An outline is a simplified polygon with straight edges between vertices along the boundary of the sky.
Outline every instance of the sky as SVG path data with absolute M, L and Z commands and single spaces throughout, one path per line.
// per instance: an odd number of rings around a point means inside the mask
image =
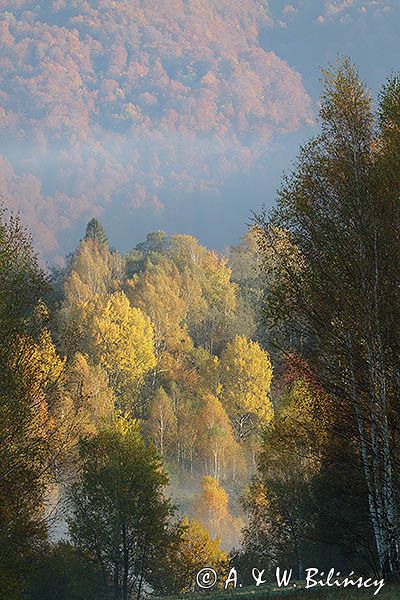
M 318 132 L 318 105 L 320 70 L 342 56 L 350 56 L 375 98 L 387 77 L 399 69 L 398 27 L 400 22 L 400 0 L 293 0 L 289 2 L 258 0 L 125 0 L 116 3 L 111 0 L 46 0 L 0 0 L 0 193 L 11 209 L 19 211 L 44 259 L 61 264 L 64 256 L 76 246 L 88 220 L 95 215 L 104 223 L 112 245 L 124 251 L 134 247 L 151 230 L 193 234 L 206 246 L 219 250 L 238 243 L 254 212 L 272 206 L 283 172 L 290 169 L 300 144 Z

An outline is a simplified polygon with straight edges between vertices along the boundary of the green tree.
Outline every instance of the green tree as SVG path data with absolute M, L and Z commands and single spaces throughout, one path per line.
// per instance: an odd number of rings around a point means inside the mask
M 3 211 L 0 215 L 0 362 L 1 377 L 0 392 L 0 585 L 3 596 L 12 599 L 21 597 L 30 563 L 45 537 L 46 529 L 43 518 L 44 503 L 52 458 L 54 436 L 49 408 L 57 398 L 57 384 L 64 366 L 57 354 L 46 326 L 47 322 L 47 312 L 42 300 L 47 293 L 48 284 L 32 248 L 30 237 L 17 218 L 11 216 L 8 220 Z
M 108 239 L 104 228 L 100 222 L 96 218 L 92 218 L 88 223 L 86 229 L 85 235 L 85 239 L 92 239 L 97 241 L 101 245 L 108 246 Z
M 94 564 L 90 555 L 66 543 L 62 542 L 46 549 L 35 563 L 33 572 L 29 581 L 28 594 L 29 600 L 86 600 L 93 596 L 98 600 L 107 600 L 102 573 L 98 565 Z
M 134 593 L 140 598 L 145 583 L 151 575 L 152 565 L 161 549 L 166 549 L 173 539 L 173 530 L 170 524 L 173 511 L 171 504 L 163 495 L 168 479 L 155 450 L 145 445 L 136 422 L 121 416 L 112 426 L 101 431 L 93 437 L 82 440 L 80 444 L 80 454 L 82 466 L 78 482 L 73 485 L 71 492 L 72 513 L 69 522 L 70 533 L 74 544 L 89 554 L 102 570 L 106 587 L 111 589 L 115 598 L 130 599 Z

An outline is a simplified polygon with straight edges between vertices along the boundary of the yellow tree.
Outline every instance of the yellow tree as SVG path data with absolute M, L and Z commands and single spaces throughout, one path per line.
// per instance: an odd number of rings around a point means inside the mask
M 220 377 L 222 387 L 221 394 L 222 401 L 232 422 L 238 441 L 244 440 L 254 429 L 258 422 L 267 422 L 271 419 L 273 411 L 269 396 L 270 387 L 272 378 L 272 365 L 268 353 L 261 348 L 258 343 L 237 335 L 234 340 L 228 344 L 219 361 Z
M 104 369 L 108 376 L 109 382 L 115 393 L 120 396 L 124 391 L 137 388 L 143 380 L 147 372 L 155 366 L 156 362 L 154 351 L 154 337 L 153 328 L 150 321 L 140 309 L 131 306 L 128 299 L 123 292 L 116 292 L 110 296 L 94 317 L 91 324 L 94 354 L 98 362 Z
M 69 264 L 63 284 L 64 301 L 58 317 L 59 336 L 63 352 L 71 357 L 75 351 L 87 351 L 87 337 L 88 329 L 87 324 L 88 314 L 97 311 L 96 303 L 102 302 L 110 294 L 118 290 L 123 276 L 124 261 L 118 253 L 110 251 L 107 245 L 101 243 L 96 239 L 89 237 L 81 241 Z
M 221 538 L 224 533 L 229 527 L 232 522 L 232 518 L 229 509 L 229 500 L 227 492 L 215 478 L 211 476 L 206 476 L 202 478 L 200 492 L 195 496 L 193 504 L 193 513 L 198 520 L 208 528 L 212 536 Z
M 182 280 L 185 296 L 188 300 L 188 323 L 190 332 L 196 344 L 203 346 L 212 353 L 219 351 L 230 335 L 230 330 L 236 307 L 236 285 L 231 280 L 231 271 L 227 266 L 226 259 L 218 257 L 216 253 L 212 252 L 201 246 L 193 236 L 185 235 L 176 235 L 171 238 L 168 249 L 168 253 L 177 266 L 182 276 Z
M 181 351 L 192 347 L 185 323 L 188 308 L 182 287 L 181 275 L 173 262 L 164 258 L 161 263 L 152 266 L 147 270 L 129 281 L 126 292 L 133 306 L 140 308 L 152 321 L 155 334 L 155 348 L 157 356 L 160 360 L 164 350 L 175 351 Z
M 207 472 L 211 474 L 218 482 L 221 477 L 226 477 L 228 469 L 233 471 L 237 461 L 237 455 L 240 451 L 236 442 L 229 418 L 220 400 L 211 394 L 206 394 L 202 401 L 198 414 L 198 418 L 199 436 L 198 440 L 199 454 L 205 461 Z
M 169 454 L 174 447 L 177 433 L 177 418 L 174 412 L 171 399 L 161 386 L 157 391 L 151 403 L 147 424 L 148 432 L 160 455 L 163 457 Z
M 220 539 L 212 537 L 206 528 L 199 522 L 185 516 L 181 522 L 182 534 L 178 544 L 165 554 L 161 561 L 155 582 L 157 590 L 164 593 L 186 593 L 196 590 L 196 574 L 205 567 L 213 568 L 218 574 L 219 580 L 223 580 L 228 567 L 228 555 L 220 549 Z
M 88 238 L 81 241 L 71 261 L 68 275 L 65 280 L 64 285 L 65 300 L 68 305 L 90 301 L 94 296 L 101 295 L 117 290 L 119 286 L 123 271 L 123 261 L 118 253 L 112 253 L 109 249 L 107 245 L 101 243 L 93 238 Z
M 100 365 L 95 365 L 90 362 L 89 357 L 77 352 L 66 371 L 65 380 L 63 406 L 63 410 L 73 411 L 78 422 L 79 429 L 79 433 L 95 433 L 99 428 L 104 426 L 112 420 L 115 414 L 115 398 L 113 393 L 108 384 L 108 380 L 107 375 Z

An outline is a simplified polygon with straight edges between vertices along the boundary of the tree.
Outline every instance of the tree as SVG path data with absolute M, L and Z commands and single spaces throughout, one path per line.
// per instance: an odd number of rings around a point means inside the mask
M 70 357 L 76 352 L 88 352 L 88 318 L 97 308 L 99 301 L 104 301 L 110 294 L 119 290 L 124 270 L 124 262 L 118 252 L 111 252 L 107 245 L 101 244 L 92 238 L 88 238 L 81 241 L 77 249 L 70 258 L 64 274 L 63 286 L 63 300 L 61 309 L 57 316 L 57 331 L 59 346 L 64 353 Z
M 136 422 L 124 417 L 119 417 L 112 426 L 104 429 L 91 438 L 83 439 L 80 444 L 80 454 L 82 466 L 78 481 L 72 486 L 71 493 L 72 512 L 69 523 L 70 532 L 74 544 L 90 555 L 103 572 L 105 592 L 111 587 L 115 598 L 130 599 L 133 593 L 140 597 L 145 583 L 150 576 L 153 562 L 161 550 L 167 548 L 174 538 L 170 522 L 173 512 L 171 504 L 164 496 L 164 490 L 169 480 L 154 449 L 145 445 Z
M 149 320 L 140 309 L 131 307 L 129 301 L 123 292 L 116 292 L 110 296 L 105 303 L 93 317 L 91 324 L 91 332 L 93 347 L 93 354 L 97 361 L 107 373 L 110 385 L 120 400 L 124 391 L 135 389 L 142 381 L 147 372 L 155 366 L 156 362 L 154 351 L 154 339 L 153 328 Z
M 140 243 L 136 245 L 136 250 L 146 255 L 157 253 L 163 253 L 168 246 L 168 238 L 165 232 L 159 230 L 148 233 L 145 241 Z
M 86 228 L 85 239 L 91 239 L 97 241 L 101 245 L 108 246 L 108 239 L 105 231 L 102 225 L 96 218 L 92 218 L 88 223 Z
M 186 323 L 186 317 L 188 309 L 187 302 L 183 294 L 181 277 L 177 268 L 171 261 L 164 259 L 156 265 L 150 264 L 145 271 L 128 282 L 127 294 L 133 306 L 140 308 L 152 321 L 155 332 L 155 348 L 159 362 L 165 350 L 171 352 L 176 351 L 180 352 L 184 350 L 191 349 L 192 345 L 188 333 Z
M 28 596 L 30 600 L 77 600 L 86 600 L 91 596 L 95 596 L 99 600 L 107 600 L 104 590 L 103 578 L 99 566 L 94 564 L 90 555 L 77 549 L 66 543 L 62 542 L 46 549 L 35 563 L 34 570 L 30 578 Z
M 184 297 L 187 301 L 188 310 L 187 321 L 190 334 L 196 344 L 204 347 L 211 353 L 219 353 L 226 341 L 231 338 L 231 327 L 236 308 L 236 286 L 231 280 L 231 271 L 228 267 L 226 259 L 219 257 L 214 253 L 201 246 L 193 236 L 183 235 L 176 235 L 171 237 L 167 252 L 168 256 L 173 260 L 181 274 Z
M 313 478 L 318 476 L 320 469 L 320 449 L 326 434 L 326 423 L 315 421 L 316 387 L 315 382 L 309 382 L 298 373 L 296 379 L 285 384 L 276 400 L 277 407 L 272 420 L 263 430 L 261 446 L 257 459 L 257 473 L 243 498 L 244 507 L 250 514 L 250 519 L 244 530 L 243 547 L 250 560 L 263 559 L 267 561 L 270 576 L 276 567 L 283 563 L 294 570 L 299 580 L 304 578 L 304 565 L 309 559 L 312 564 L 324 564 L 321 548 L 317 546 L 317 551 L 312 554 L 314 534 L 313 528 L 316 518 L 316 509 L 313 490 Z
M 116 291 L 119 287 L 123 272 L 123 262 L 117 252 L 111 253 L 108 246 L 100 244 L 93 238 L 89 237 L 81 241 L 77 249 L 70 260 L 64 284 L 64 289 L 65 299 L 67 306 L 90 302 L 94 296 L 101 296 Z
M 73 410 L 79 423 L 80 434 L 92 433 L 101 428 L 106 424 L 111 422 L 115 415 L 115 397 L 108 384 L 107 375 L 100 365 L 95 365 L 90 362 L 89 357 L 77 352 L 66 368 L 62 408 L 64 410 Z
M 321 134 L 301 150 L 295 170 L 286 179 L 279 194 L 278 205 L 267 223 L 265 218 L 258 219 L 260 248 L 264 255 L 273 252 L 281 270 L 281 284 L 269 290 L 266 309 L 278 332 L 290 323 L 305 342 L 298 349 L 310 363 L 327 391 L 335 398 L 336 432 L 358 451 L 347 455 L 348 468 L 363 473 L 365 492 L 359 509 L 368 508 L 378 571 L 393 574 L 400 573 L 398 499 L 395 489 L 397 450 L 398 413 L 397 408 L 399 339 L 395 325 L 399 318 L 398 266 L 400 253 L 399 234 L 398 171 L 391 168 L 398 159 L 399 87 L 392 84 L 384 91 L 381 103 L 380 130 L 374 138 L 374 121 L 369 93 L 360 81 L 355 67 L 346 59 L 335 68 L 325 71 L 320 113 Z M 292 255 L 277 245 L 274 231 L 285 230 L 300 259 L 295 269 Z
M 1 374 L 0 395 L 0 584 L 3 594 L 11 599 L 21 597 L 30 564 L 45 538 L 46 530 L 43 518 L 44 504 L 53 458 L 59 450 L 54 444 L 54 423 L 49 412 L 57 398 L 57 385 L 63 370 L 63 363 L 58 356 L 47 327 L 48 314 L 43 301 L 48 292 L 48 283 L 33 250 L 29 236 L 16 217 L 8 218 L 3 211 L 0 215 L 0 365 Z
M 269 397 L 269 393 L 272 377 L 272 366 L 268 354 L 260 348 L 257 342 L 250 341 L 243 337 L 237 336 L 223 351 L 219 365 L 220 378 L 222 386 L 220 394 L 223 404 L 232 422 L 238 441 L 246 439 L 258 422 L 267 422 L 272 416 L 272 407 Z
M 213 395 L 207 394 L 203 399 L 199 408 L 198 415 L 198 422 L 199 438 L 197 442 L 200 457 L 205 460 L 206 468 L 206 472 L 211 474 L 218 482 L 222 476 L 226 479 L 228 470 L 235 471 L 236 464 L 237 460 L 238 450 L 231 424 L 229 418 L 220 401 Z
M 227 492 L 215 478 L 211 476 L 204 476 L 201 481 L 201 488 L 199 492 L 195 497 L 193 501 L 193 513 L 196 519 L 202 523 L 207 528 L 211 535 L 224 540 L 224 544 L 228 547 L 234 546 L 237 541 L 240 527 L 240 523 L 234 519 L 230 513 L 229 506 L 229 498 Z
M 177 431 L 177 418 L 174 412 L 171 400 L 161 386 L 157 391 L 151 404 L 147 424 L 147 430 L 151 439 L 154 443 L 161 457 L 170 456 L 171 453 L 175 446 Z
M 167 552 L 159 565 L 153 581 L 156 591 L 166 594 L 181 594 L 196 591 L 196 575 L 206 565 L 216 571 L 221 582 L 227 571 L 228 555 L 220 549 L 220 542 L 218 538 L 213 539 L 205 527 L 195 520 L 184 517 L 181 522 L 182 533 L 177 546 L 172 546 L 170 552 Z
M 237 286 L 238 305 L 237 310 L 239 314 L 238 319 L 241 325 L 242 331 L 237 333 L 253 339 L 255 338 L 259 341 L 264 340 L 265 336 L 263 329 L 261 318 L 261 313 L 263 290 L 265 286 L 266 273 L 265 269 L 262 269 L 261 256 L 258 249 L 256 230 L 252 226 L 241 239 L 240 244 L 229 249 L 228 256 L 228 264 L 232 271 L 232 280 Z

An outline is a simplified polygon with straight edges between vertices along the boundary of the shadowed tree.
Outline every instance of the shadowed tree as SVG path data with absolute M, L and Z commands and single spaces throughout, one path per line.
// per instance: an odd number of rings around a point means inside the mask
M 165 551 L 173 540 L 175 533 L 169 522 L 173 513 L 172 504 L 163 496 L 168 480 L 167 476 L 154 449 L 145 445 L 136 422 L 120 416 L 113 425 L 101 431 L 93 437 L 81 441 L 80 452 L 82 467 L 77 483 L 73 485 L 71 492 L 72 513 L 69 522 L 70 531 L 74 544 L 90 555 L 103 572 L 105 588 L 113 592 L 113 597 L 123 600 L 131 599 L 134 592 L 139 599 L 152 570 L 152 565 L 157 559 L 161 550 Z
M 324 73 L 320 113 L 321 134 L 301 149 L 295 170 L 287 176 L 279 193 L 277 206 L 268 221 L 262 215 L 258 220 L 260 249 L 265 257 L 273 253 L 281 275 L 267 292 L 265 307 L 266 320 L 281 340 L 281 332 L 288 328 L 297 332 L 297 339 L 305 341 L 297 348 L 310 363 L 328 393 L 335 398 L 336 435 L 358 450 L 348 455 L 348 468 L 362 472 L 365 486 L 364 502 L 368 507 L 378 570 L 391 575 L 400 574 L 398 468 L 398 413 L 400 341 L 397 324 L 400 318 L 399 272 L 400 258 L 399 228 L 400 218 L 398 156 L 399 150 L 400 90 L 394 79 L 385 89 L 381 99 L 379 128 L 376 132 L 369 93 L 361 82 L 354 66 L 347 59 Z M 297 256 L 277 242 L 276 232 L 286 230 L 290 244 L 296 248 Z

